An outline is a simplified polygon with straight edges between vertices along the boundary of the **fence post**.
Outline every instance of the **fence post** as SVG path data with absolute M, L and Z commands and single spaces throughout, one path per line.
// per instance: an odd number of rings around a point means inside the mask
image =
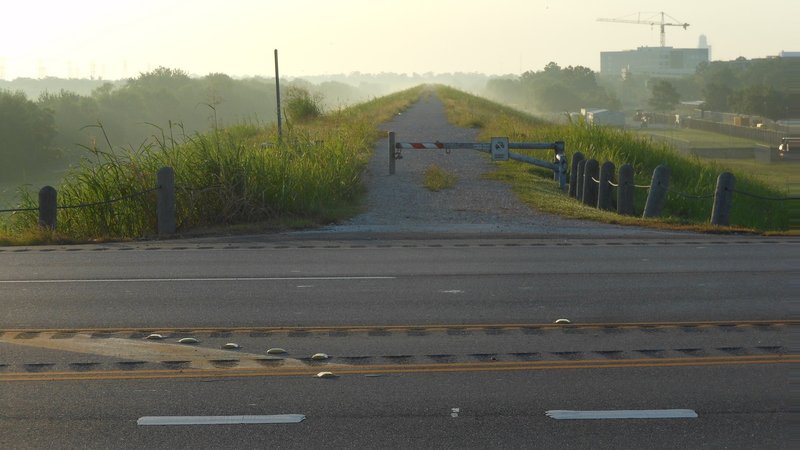
M 610 183 L 613 179 L 615 170 L 615 165 L 611 162 L 606 162 L 600 167 L 599 178 L 597 208 L 603 210 L 613 210 L 612 187 Z
M 162 167 L 157 174 L 157 183 L 158 187 L 157 196 L 157 223 L 159 235 L 170 235 L 176 233 L 176 207 L 175 184 L 175 177 L 174 170 L 170 167 Z
M 598 189 L 598 184 L 592 179 L 597 179 L 599 175 L 599 165 L 598 161 L 594 159 L 591 159 L 586 162 L 584 170 L 583 192 L 582 201 L 584 204 L 596 207 L 597 203 Z
M 729 172 L 724 172 L 719 175 L 717 182 L 713 206 L 712 210 L 711 221 L 711 225 L 729 226 L 730 212 L 732 206 L 733 194 L 735 183 L 735 178 L 733 174 Z
M 665 165 L 659 165 L 654 170 L 643 215 L 644 218 L 658 217 L 662 212 L 666 199 L 666 195 L 668 191 L 670 171 L 669 167 Z
M 388 153 L 389 171 L 389 175 L 393 175 L 395 172 L 395 132 L 391 131 L 388 134 Z
M 587 160 L 583 159 L 578 162 L 577 169 L 576 194 L 575 198 L 579 201 L 582 201 L 583 197 L 583 192 L 584 178 L 585 168 Z
M 38 194 L 39 208 L 39 226 L 51 230 L 55 230 L 57 223 L 57 190 L 51 186 L 46 186 L 41 188 Z
M 575 152 L 572 157 L 572 161 L 570 174 L 569 189 L 569 196 L 577 199 L 578 170 L 578 166 L 579 162 L 585 159 L 584 155 L 580 152 Z
M 623 215 L 635 215 L 634 205 L 635 195 L 635 187 L 633 166 L 629 164 L 625 164 L 620 167 L 619 172 L 617 196 L 617 213 Z

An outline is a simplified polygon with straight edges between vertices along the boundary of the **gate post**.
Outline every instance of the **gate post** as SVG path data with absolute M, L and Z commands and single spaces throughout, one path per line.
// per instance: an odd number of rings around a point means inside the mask
M 599 178 L 599 165 L 598 161 L 594 159 L 591 159 L 586 162 L 584 170 L 583 192 L 582 201 L 585 204 L 593 207 L 597 207 L 598 184 L 593 180 Z
M 564 141 L 556 141 L 555 144 L 556 161 L 558 168 L 554 173 L 555 180 L 558 181 L 561 191 L 566 191 L 567 187 L 566 186 L 567 160 L 565 152 L 565 145 Z
M 615 170 L 615 165 L 611 162 L 605 162 L 600 168 L 598 194 L 597 208 L 603 210 L 613 210 L 612 189 L 610 182 L 612 182 Z
M 572 157 L 572 161 L 570 174 L 569 189 L 568 193 L 570 197 L 577 198 L 577 192 L 579 192 L 577 188 L 578 180 L 578 173 L 577 169 L 580 161 L 584 160 L 584 155 L 580 152 L 575 152 Z
M 176 233 L 176 206 L 175 183 L 175 175 L 174 170 L 170 167 L 163 167 L 157 173 L 157 182 L 158 186 L 157 197 L 157 230 L 159 235 L 170 235 Z
M 728 226 L 730 221 L 730 211 L 732 206 L 733 194 L 735 183 L 735 178 L 733 174 L 729 172 L 724 172 L 719 175 L 717 182 L 711 218 L 711 225 Z
M 55 230 L 57 223 L 57 190 L 51 186 L 46 186 L 41 188 L 38 194 L 39 206 L 39 226 L 51 230 Z
M 670 171 L 669 167 L 665 165 L 660 165 L 655 168 L 647 198 L 643 215 L 644 218 L 650 218 L 659 216 L 663 209 L 666 199 L 666 195 L 668 191 Z
M 635 195 L 634 170 L 632 165 L 628 164 L 625 164 L 620 167 L 619 172 L 617 198 L 617 213 L 623 215 L 635 215 L 634 205 Z
M 395 172 L 395 132 L 391 131 L 388 134 L 388 149 L 389 175 L 393 175 Z

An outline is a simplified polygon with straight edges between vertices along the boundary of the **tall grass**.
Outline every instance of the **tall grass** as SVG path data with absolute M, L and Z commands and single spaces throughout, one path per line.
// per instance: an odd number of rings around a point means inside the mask
M 378 132 L 377 126 L 418 99 L 424 89 L 417 88 L 289 126 L 280 140 L 275 128 L 249 124 L 214 130 L 206 134 L 185 135 L 178 125 L 166 130 L 157 129 L 152 138 L 136 148 L 113 148 L 109 139 L 87 146 L 88 156 L 77 166 L 71 169 L 57 188 L 60 207 L 95 204 L 88 207 L 59 209 L 57 235 L 38 233 L 37 212 L 17 213 L 1 221 L 0 239 L 13 243 L 13 236 L 30 236 L 32 240 L 116 238 L 129 238 L 153 234 L 156 227 L 156 172 L 167 165 L 175 170 L 178 232 L 183 232 L 203 227 L 258 222 L 284 223 L 289 219 L 308 224 L 327 223 L 348 215 L 358 207 L 362 191 L 361 173 L 371 154 Z M 24 191 L 20 208 L 35 208 L 37 203 L 34 192 Z
M 713 194 L 718 175 L 725 170 L 718 164 L 679 154 L 667 144 L 657 143 L 620 129 L 590 126 L 580 123 L 556 125 L 450 88 L 441 87 L 436 92 L 443 98 L 452 122 L 464 126 L 481 125 L 481 139 L 487 140 L 492 136 L 507 136 L 513 141 L 551 142 L 559 140 L 565 141 L 568 155 L 580 150 L 587 159 L 613 162 L 617 167 L 627 163 L 633 165 L 637 184 L 648 185 L 655 167 L 663 163 L 671 168 L 670 189 L 663 216 L 659 221 L 672 223 L 701 225 L 709 222 L 713 199 L 691 199 L 683 195 L 698 196 Z M 789 229 L 789 202 L 761 200 L 741 194 L 735 194 L 730 220 L 732 225 L 762 231 Z M 785 197 L 788 193 L 776 189 L 746 172 L 734 171 L 737 190 L 764 197 Z M 519 176 L 521 172 L 537 174 L 550 181 L 553 173 L 542 169 L 519 169 L 519 162 L 497 163 L 500 173 L 494 177 L 510 179 Z M 560 195 L 553 184 L 553 192 L 536 194 L 548 196 L 549 201 L 538 201 L 536 206 L 556 205 L 550 212 L 564 213 L 565 203 L 555 199 Z M 571 216 L 598 218 L 596 213 L 587 211 L 577 205 L 566 213 Z M 646 196 L 646 190 L 637 190 L 637 211 L 642 211 Z M 539 151 L 527 153 L 543 159 L 552 159 L 552 153 Z M 605 221 L 616 221 L 604 216 Z

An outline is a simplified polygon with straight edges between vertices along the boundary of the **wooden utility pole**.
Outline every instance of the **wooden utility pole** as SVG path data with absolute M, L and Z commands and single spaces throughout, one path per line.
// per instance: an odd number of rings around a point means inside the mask
M 277 111 L 277 117 L 278 135 L 279 141 L 282 140 L 282 129 L 281 106 L 281 100 L 279 78 L 278 50 L 276 48 L 274 51 L 274 56 L 276 87 Z

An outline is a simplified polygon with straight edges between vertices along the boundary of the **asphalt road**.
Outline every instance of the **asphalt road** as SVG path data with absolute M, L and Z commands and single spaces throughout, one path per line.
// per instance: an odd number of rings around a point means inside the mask
M 790 404 L 789 367 L 798 361 L 790 337 L 797 325 L 792 319 L 800 270 L 797 238 L 687 236 L 683 238 L 549 239 L 526 237 L 485 239 L 259 240 L 176 242 L 0 249 L 0 448 L 149 448 L 161 446 L 184 448 L 456 448 L 789 448 L 790 424 L 797 419 Z M 301 423 L 161 426 L 136 425 L 146 416 L 230 416 L 304 414 Z M 661 411 L 691 409 L 697 418 L 557 420 L 545 415 L 550 410 L 608 411 L 613 410 Z M 315 378 L 319 371 L 331 371 L 337 378 Z M 198 339 L 194 345 L 178 344 L 184 336 Z M 288 353 L 268 356 L 267 349 L 278 347 Z M 571 320 L 570 325 L 552 325 L 559 317 Z M 327 353 L 327 360 L 312 359 L 313 353 Z M 239 349 L 222 349 L 225 343 L 237 343 Z M 164 339 L 145 339 L 156 332 Z
M 6 312 L 2 325 L 14 328 L 208 326 L 260 325 L 335 325 L 469 323 L 547 323 L 563 316 L 577 322 L 664 321 L 759 319 L 785 318 L 798 287 L 798 240 L 772 239 L 703 238 L 676 240 L 464 240 L 345 242 L 308 242 L 228 244 L 145 244 L 137 248 L 128 246 L 16 249 L 0 251 L 0 299 Z

